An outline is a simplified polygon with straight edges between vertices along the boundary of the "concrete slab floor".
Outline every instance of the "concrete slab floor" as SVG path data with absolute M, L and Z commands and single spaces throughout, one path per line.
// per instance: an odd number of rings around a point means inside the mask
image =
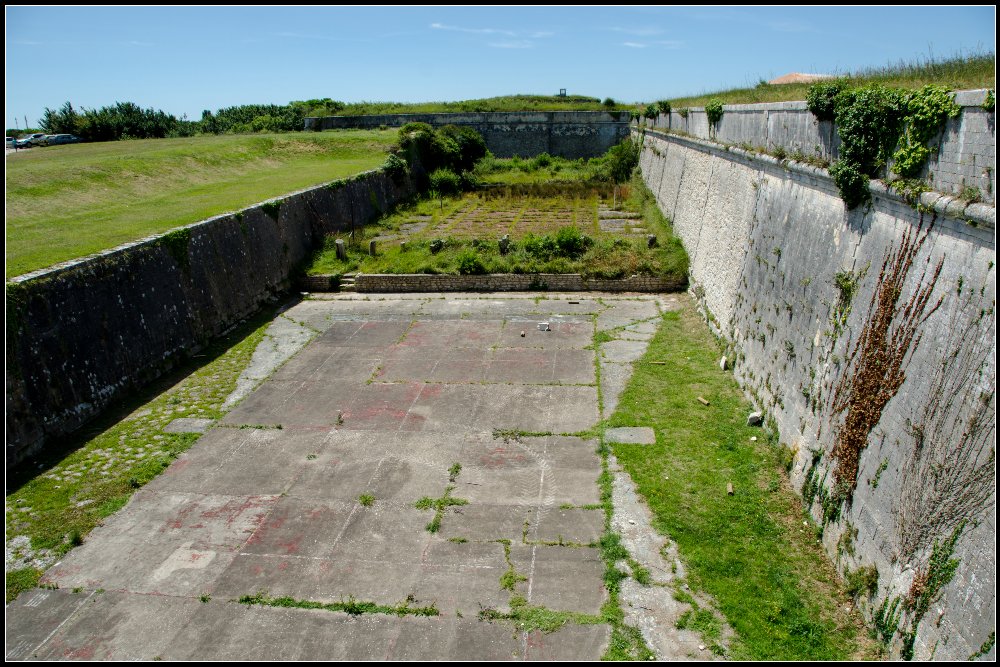
M 185 454 L 48 572 L 42 581 L 60 589 L 27 591 L 8 607 L 6 631 L 8 659 L 494 659 L 600 659 L 610 638 L 610 626 L 568 624 L 555 633 L 523 632 L 509 623 L 479 621 L 480 609 L 506 609 L 514 593 L 554 610 L 596 614 L 607 599 L 598 542 L 604 528 L 604 511 L 584 508 L 600 502 L 598 440 L 573 436 L 590 430 L 610 411 L 599 407 L 595 363 L 602 363 L 604 388 L 619 393 L 646 342 L 620 340 L 604 344 L 602 361 L 592 347 L 595 331 L 623 326 L 638 339 L 652 334 L 669 298 L 556 294 L 332 295 L 302 301 L 282 313 L 239 389 L 246 395 Z M 320 609 L 240 604 L 239 597 L 259 594 L 325 604 L 356 600 L 386 605 L 435 606 L 439 616 L 352 615 Z M 509 566 L 526 577 L 511 592 L 500 584 Z M 551 331 L 539 331 L 537 322 L 549 322 Z

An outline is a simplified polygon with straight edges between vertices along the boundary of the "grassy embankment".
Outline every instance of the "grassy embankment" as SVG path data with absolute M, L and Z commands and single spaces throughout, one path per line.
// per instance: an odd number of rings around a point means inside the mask
M 397 139 L 397 131 L 346 131 L 272 135 L 231 135 L 110 142 L 37 148 L 7 158 L 6 239 L 6 274 L 8 278 L 249 205 L 282 194 L 375 168 L 384 162 L 387 150 Z
M 880 67 L 871 67 L 848 73 L 826 72 L 843 78 L 851 88 L 873 83 L 910 90 L 916 90 L 928 84 L 943 85 L 953 90 L 995 88 L 996 82 L 995 53 L 989 52 L 943 58 L 927 58 L 922 60 L 904 61 Z M 673 108 L 701 107 L 713 100 L 718 100 L 725 104 L 745 104 L 805 100 L 810 84 L 791 84 L 773 85 L 762 82 L 756 85 L 669 99 Z
M 604 111 L 624 109 L 626 105 L 605 106 L 601 99 L 579 95 L 555 96 L 518 94 L 479 99 L 445 102 L 441 101 L 417 103 L 393 102 L 361 102 L 348 104 L 336 115 L 371 115 L 394 114 L 435 113 L 492 112 L 537 111 Z

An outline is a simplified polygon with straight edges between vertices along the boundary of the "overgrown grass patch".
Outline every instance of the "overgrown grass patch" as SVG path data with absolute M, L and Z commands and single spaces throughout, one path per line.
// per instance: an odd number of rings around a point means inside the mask
M 631 194 L 619 208 L 643 214 L 634 224 L 657 236 L 657 246 L 649 248 L 645 236 L 602 232 L 598 220 L 598 203 L 610 203 L 607 190 L 554 183 L 526 188 L 491 189 L 446 199 L 441 207 L 436 200 L 421 200 L 345 237 L 346 260 L 336 259 L 335 237 L 330 237 L 306 271 L 311 274 L 378 273 L 466 274 L 471 273 L 577 273 L 596 278 L 625 278 L 634 274 L 657 276 L 685 284 L 688 266 L 687 254 L 640 179 L 636 178 L 630 188 Z M 499 239 L 506 234 L 511 240 L 507 252 L 502 254 Z M 369 256 L 369 240 L 377 237 L 376 257 Z M 444 244 L 437 251 L 435 241 Z
M 387 151 L 397 137 L 397 131 L 347 130 L 318 133 L 290 133 L 275 135 L 225 135 L 80 144 L 33 149 L 6 161 L 7 278 L 230 211 L 237 210 L 268 198 L 379 167 L 385 160 Z
M 222 407 L 273 318 L 273 311 L 267 311 L 209 348 L 198 359 L 136 397 L 135 402 L 124 406 L 90 426 L 76 439 L 54 444 L 47 455 L 8 472 L 6 504 L 6 541 L 22 535 L 31 539 L 30 551 L 53 560 L 67 552 L 105 518 L 123 507 L 134 492 L 157 476 L 198 439 L 198 434 L 167 433 L 163 429 L 177 417 L 219 419 L 227 412 Z M 7 595 L 15 594 L 27 575 L 7 579 Z
M 711 595 L 737 635 L 748 658 L 763 660 L 850 659 L 870 650 L 859 617 L 843 611 L 852 603 L 810 526 L 802 526 L 803 507 L 787 483 L 777 444 L 762 438 L 755 444 L 749 440 L 762 430 L 744 425 L 750 408 L 730 375 L 716 365 L 722 350 L 689 306 L 680 312 L 668 313 L 625 392 L 608 426 L 652 426 L 658 435 L 656 445 L 612 444 L 614 453 L 652 509 L 655 527 L 675 540 L 688 569 L 690 585 Z M 725 493 L 728 481 L 734 485 L 735 495 Z M 699 395 L 709 400 L 710 407 L 698 402 Z M 693 615 L 686 621 L 697 626 L 699 619 Z

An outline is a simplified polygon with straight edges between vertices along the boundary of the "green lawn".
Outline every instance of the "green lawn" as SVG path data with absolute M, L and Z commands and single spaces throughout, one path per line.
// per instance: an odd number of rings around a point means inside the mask
M 8 278 L 249 205 L 282 194 L 377 167 L 384 162 L 387 150 L 397 139 L 397 130 L 371 131 L 349 130 L 318 133 L 292 133 L 272 135 L 232 135 L 125 141 L 36 148 L 7 158 L 6 238 Z
M 608 426 L 651 426 L 656 432 L 655 446 L 613 444 L 613 453 L 632 478 L 654 514 L 654 526 L 676 541 L 692 587 L 710 594 L 738 637 L 730 655 L 735 658 L 762 660 L 841 660 L 874 657 L 877 649 L 866 636 L 858 612 L 846 612 L 855 605 L 818 541 L 816 527 L 806 518 L 801 501 L 789 486 L 778 443 L 770 443 L 765 430 L 744 425 L 751 408 L 730 374 L 719 369 L 720 348 L 689 304 L 680 312 L 668 313 L 627 388 Z M 733 483 L 734 495 L 727 495 L 727 483 Z M 705 406 L 697 398 L 706 398 L 711 405 Z

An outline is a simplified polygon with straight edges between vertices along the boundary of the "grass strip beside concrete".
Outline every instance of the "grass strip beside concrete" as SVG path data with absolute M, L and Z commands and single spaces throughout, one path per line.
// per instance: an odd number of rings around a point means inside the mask
M 650 426 L 657 432 L 655 445 L 612 444 L 613 452 L 653 511 L 656 528 L 676 541 L 692 587 L 710 594 L 740 639 L 730 648 L 732 658 L 767 660 L 840 660 L 870 656 L 874 648 L 864 635 L 863 624 L 833 566 L 818 541 L 816 531 L 790 487 L 779 456 L 779 447 L 761 429 L 745 426 L 750 407 L 730 374 L 718 368 L 720 348 L 691 306 L 679 312 L 667 313 L 643 360 L 638 365 L 608 426 Z M 727 483 L 733 483 L 734 495 L 727 495 Z M 709 400 L 709 407 L 696 400 L 700 396 Z

